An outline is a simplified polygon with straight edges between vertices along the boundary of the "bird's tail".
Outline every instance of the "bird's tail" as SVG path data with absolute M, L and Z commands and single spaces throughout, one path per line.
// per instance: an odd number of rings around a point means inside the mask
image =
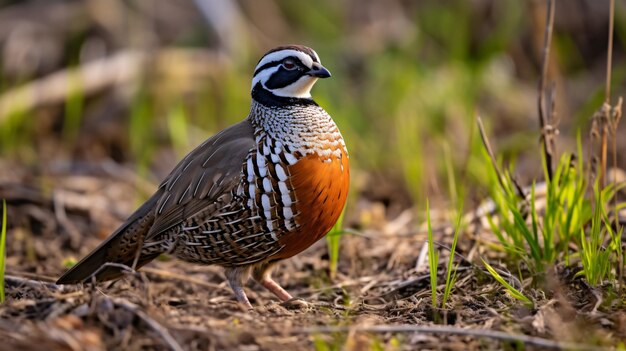
M 155 194 L 109 237 L 94 250 L 66 272 L 57 280 L 57 284 L 72 284 L 84 282 L 113 280 L 120 277 L 124 274 L 125 266 L 132 267 L 138 250 L 154 221 L 154 205 L 158 198 Z M 139 268 L 156 258 L 160 253 L 156 252 L 147 254 L 141 253 L 134 268 Z

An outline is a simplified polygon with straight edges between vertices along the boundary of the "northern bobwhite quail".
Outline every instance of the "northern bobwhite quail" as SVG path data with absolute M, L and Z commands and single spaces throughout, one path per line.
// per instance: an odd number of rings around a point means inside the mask
M 248 308 L 252 308 L 242 286 L 250 275 L 284 302 L 293 297 L 271 278 L 271 269 L 279 261 L 300 253 L 324 236 L 337 221 L 346 201 L 349 187 L 349 170 L 348 153 L 338 127 L 328 113 L 311 98 L 310 91 L 317 79 L 331 77 L 330 72 L 321 65 L 318 55 L 309 47 L 293 45 L 278 47 L 266 53 L 257 64 L 253 75 L 251 109 L 247 118 L 211 137 L 186 156 L 164 180 L 154 195 L 108 238 L 93 251 L 59 278 L 58 284 L 111 280 L 121 276 L 123 266 L 141 267 L 163 253 L 171 254 L 182 260 L 196 263 L 221 265 L 238 301 Z

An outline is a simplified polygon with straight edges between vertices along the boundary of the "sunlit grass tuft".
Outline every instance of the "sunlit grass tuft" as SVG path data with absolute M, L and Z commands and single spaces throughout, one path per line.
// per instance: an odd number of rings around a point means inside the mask
M 544 272 L 547 266 L 551 266 L 561 259 L 568 261 L 569 255 L 569 245 L 573 238 L 589 219 L 587 212 L 590 203 L 584 198 L 586 184 L 582 170 L 582 162 L 572 165 L 573 157 L 564 154 L 555 170 L 552 181 L 548 181 L 541 188 L 545 205 L 540 212 L 537 194 L 538 186 L 533 182 L 529 193 L 523 200 L 519 195 L 519 190 L 508 172 L 504 175 L 500 186 L 494 169 L 491 174 L 493 178 L 491 192 L 496 209 L 496 216 L 488 216 L 490 227 L 497 237 L 502 247 L 514 260 L 521 260 L 527 263 L 530 269 L 536 273 Z
M 623 258 L 620 241 L 622 230 L 613 228 L 612 221 L 608 215 L 610 207 L 617 211 L 624 208 L 626 204 L 614 202 L 616 194 L 624 185 L 610 185 L 601 190 L 597 183 L 590 191 L 583 169 L 584 165 L 581 157 L 564 154 L 556 165 L 551 180 L 544 166 L 546 182 L 541 188 L 533 183 L 529 193 L 522 198 L 519 187 L 514 181 L 508 172 L 504 172 L 499 180 L 495 166 L 491 168 L 491 194 L 495 209 L 494 214 L 487 217 L 491 230 L 497 237 L 502 249 L 514 265 L 522 260 L 533 278 L 545 272 L 547 268 L 561 264 L 572 265 L 582 268 L 578 275 L 583 276 L 590 285 L 597 286 L 605 282 L 616 283 L 616 277 Z M 582 142 L 578 136 L 578 155 L 582 155 Z
M 597 185 L 594 188 L 594 194 L 596 198 L 594 211 L 591 220 L 591 227 L 587 235 L 582 227 L 580 230 L 580 239 L 579 252 L 582 268 L 578 275 L 582 275 L 591 286 L 597 286 L 609 278 L 615 278 L 613 267 L 618 267 L 622 254 L 621 247 L 622 227 L 617 233 L 612 227 L 605 207 L 608 202 L 607 198 L 614 196 L 615 189 L 611 185 L 600 192 Z

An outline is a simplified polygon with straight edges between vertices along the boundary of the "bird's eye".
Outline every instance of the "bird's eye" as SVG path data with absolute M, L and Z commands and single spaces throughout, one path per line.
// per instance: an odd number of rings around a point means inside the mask
M 296 65 L 294 61 L 290 60 L 285 60 L 282 65 L 285 69 L 290 70 L 292 70 L 296 68 Z

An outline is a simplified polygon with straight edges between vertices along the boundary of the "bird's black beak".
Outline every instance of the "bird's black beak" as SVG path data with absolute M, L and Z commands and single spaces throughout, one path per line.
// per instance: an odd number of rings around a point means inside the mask
M 324 67 L 321 64 L 317 63 L 313 63 L 312 67 L 306 74 L 313 77 L 322 78 L 326 78 L 331 77 L 331 73 Z

